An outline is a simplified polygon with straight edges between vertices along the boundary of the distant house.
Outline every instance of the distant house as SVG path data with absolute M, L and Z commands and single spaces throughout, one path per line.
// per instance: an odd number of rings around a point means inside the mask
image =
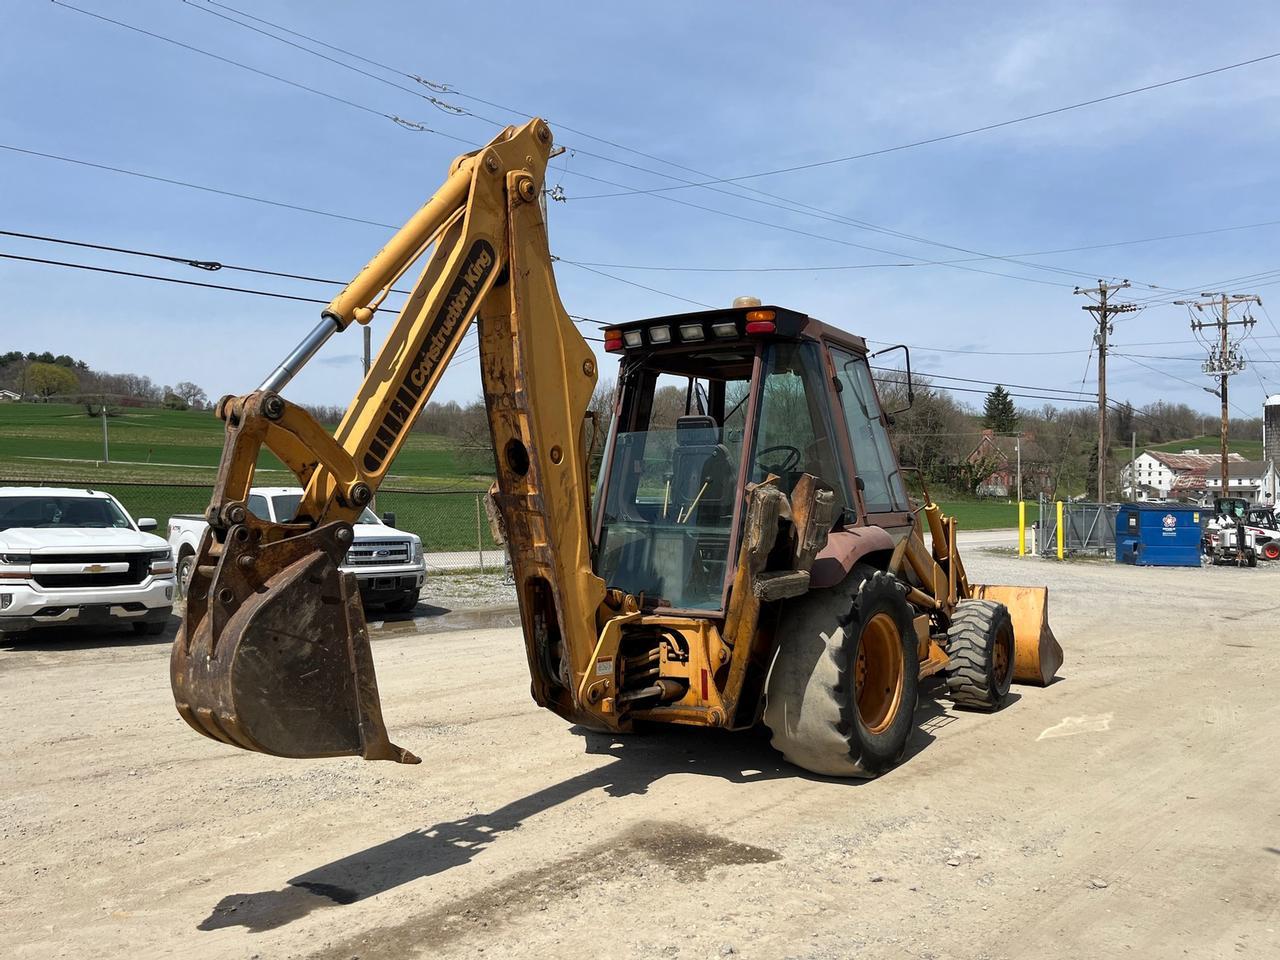
M 1255 503 L 1270 505 L 1276 505 L 1278 480 L 1274 461 L 1247 461 L 1229 456 L 1228 469 L 1228 491 L 1226 496 L 1242 497 Z M 1223 496 L 1220 463 L 1220 458 L 1215 458 L 1216 462 L 1203 473 L 1184 476 L 1175 481 L 1172 492 L 1174 498 L 1192 500 L 1210 507 L 1214 498 Z
M 980 441 L 966 459 L 969 464 L 980 464 L 984 459 L 994 461 L 998 466 L 977 485 L 976 493 L 981 496 L 1004 497 L 1017 496 L 1017 476 L 1020 456 L 1022 483 L 1022 494 L 1024 498 L 1052 492 L 1052 473 L 1046 456 L 1032 433 L 1026 433 L 1018 437 L 998 436 L 988 429 L 983 431 Z
M 21 400 L 21 395 L 11 390 L 5 389 L 0 389 L 0 402 L 17 402 Z
M 1186 450 L 1179 453 L 1170 453 L 1162 451 L 1145 451 L 1136 458 L 1133 464 L 1134 478 L 1130 478 L 1130 465 L 1124 466 L 1121 471 L 1122 488 L 1126 497 L 1132 496 L 1131 488 L 1136 482 L 1137 500 L 1198 499 L 1192 492 L 1198 489 L 1202 495 L 1208 488 L 1207 480 L 1209 476 L 1220 477 L 1220 455 L 1202 453 L 1198 450 Z M 1227 459 L 1233 464 L 1245 463 L 1244 458 L 1232 452 Z

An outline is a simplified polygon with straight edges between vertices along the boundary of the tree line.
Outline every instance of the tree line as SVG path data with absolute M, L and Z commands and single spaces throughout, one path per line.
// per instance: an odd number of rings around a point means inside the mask
M 110 414 L 124 407 L 161 406 L 172 409 L 203 409 L 209 406 L 209 399 L 201 386 L 189 381 L 181 381 L 172 385 L 157 384 L 147 376 L 129 373 L 112 373 L 93 369 L 85 361 L 63 354 L 11 351 L 0 355 L 0 388 L 11 390 L 23 399 L 38 402 L 63 401 L 83 404 L 89 416 L 98 416 L 105 407 Z

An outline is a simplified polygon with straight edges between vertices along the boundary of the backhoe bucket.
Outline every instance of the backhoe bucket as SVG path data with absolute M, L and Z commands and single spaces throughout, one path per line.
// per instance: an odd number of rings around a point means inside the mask
M 337 523 L 269 544 L 260 544 L 261 529 L 232 526 L 220 552 L 207 536 L 198 556 L 201 561 L 217 558 L 216 567 L 198 564 L 188 591 L 188 610 L 171 655 L 171 682 L 178 711 L 193 728 L 211 738 L 250 750 L 290 758 L 349 756 L 417 763 L 416 756 L 390 743 L 383 722 L 365 620 L 355 577 L 341 572 L 337 565 L 350 542 L 351 527 Z
M 1013 681 L 1020 683 L 1044 686 L 1052 682 L 1063 661 L 1063 652 L 1049 625 L 1047 615 L 1048 587 L 997 585 L 974 585 L 972 589 L 973 597 L 992 600 L 1007 606 L 1010 613 L 1015 634 L 1015 659 Z

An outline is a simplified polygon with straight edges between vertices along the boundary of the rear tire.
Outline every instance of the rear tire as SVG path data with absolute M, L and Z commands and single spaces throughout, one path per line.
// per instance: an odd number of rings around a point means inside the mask
M 786 605 L 782 612 L 783 632 L 768 680 L 764 721 L 772 733 L 772 745 L 791 762 L 815 774 L 848 777 L 873 777 L 893 767 L 901 758 L 913 729 L 919 668 L 912 607 L 905 601 L 907 587 L 889 573 L 859 566 L 839 586 L 813 592 Z
M 1247 551 L 1247 565 L 1251 568 L 1256 568 L 1258 561 L 1258 556 L 1256 550 L 1251 549 Z
M 1262 555 L 1264 559 L 1271 560 L 1275 560 L 1280 559 L 1280 541 L 1271 540 L 1262 546 Z
M 947 652 L 951 662 L 946 672 L 946 684 L 949 697 L 959 707 L 991 711 L 999 709 L 1007 701 L 1013 673 L 1014 659 L 1014 634 L 1009 610 L 1002 604 L 990 600 L 966 599 L 958 602 L 947 637 Z

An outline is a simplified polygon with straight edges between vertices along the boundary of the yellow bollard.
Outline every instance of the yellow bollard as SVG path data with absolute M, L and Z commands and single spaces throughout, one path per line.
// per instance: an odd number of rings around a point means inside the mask
M 1019 522 L 1018 526 L 1019 536 L 1018 554 L 1020 557 L 1025 556 L 1025 505 L 1025 501 L 1019 501 Z
M 1064 531 L 1063 527 L 1064 513 L 1064 503 L 1060 500 L 1056 502 L 1057 512 L 1057 556 L 1059 560 L 1064 559 Z

